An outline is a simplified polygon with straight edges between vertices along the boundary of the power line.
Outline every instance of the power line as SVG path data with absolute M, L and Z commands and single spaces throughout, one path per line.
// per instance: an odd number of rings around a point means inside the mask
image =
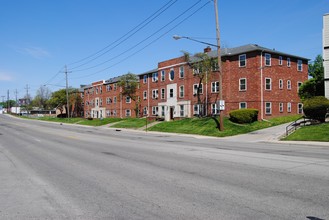
M 75 67 L 70 68 L 70 70 L 73 70 L 85 65 L 93 61 L 114 49 L 121 44 L 126 41 L 153 21 L 159 16 L 167 10 L 179 0 L 171 0 L 168 2 L 163 6 L 151 15 L 125 34 L 104 48 L 89 56 L 73 63 L 72 63 L 68 65 L 72 65 L 78 63 L 79 63 L 88 59 L 94 57 L 94 58 Z M 105 49 L 109 48 L 111 45 L 115 44 L 114 46 L 107 50 Z M 100 53 L 102 53 L 100 55 L 96 56 L 96 55 Z M 106 50 L 105 52 L 102 51 Z

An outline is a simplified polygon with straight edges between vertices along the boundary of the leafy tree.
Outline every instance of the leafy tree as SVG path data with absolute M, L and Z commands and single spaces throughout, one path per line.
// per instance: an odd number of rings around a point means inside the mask
M 309 98 L 316 96 L 324 96 L 324 74 L 323 59 L 321 55 L 318 55 L 315 59 L 314 63 L 313 64 L 309 64 L 309 73 L 310 79 L 303 83 L 299 89 L 299 95 L 302 100 Z
M 139 101 L 137 93 L 136 93 L 139 86 L 139 80 L 137 76 L 135 74 L 128 72 L 128 73 L 120 77 L 120 80 L 118 84 L 122 89 L 121 95 L 123 96 L 130 97 L 135 103 L 135 109 L 136 116 L 138 116 L 139 108 Z
M 49 88 L 44 86 L 39 86 L 41 87 L 37 90 L 35 98 L 32 101 L 33 106 L 38 106 L 40 108 L 45 109 L 49 109 L 48 100 L 49 100 L 51 96 L 51 92 Z
M 217 66 L 217 61 L 209 56 L 207 53 L 198 53 L 191 57 L 190 57 L 189 53 L 185 52 L 184 53 L 185 58 L 189 65 L 193 70 L 193 74 L 198 78 L 198 87 L 196 95 L 197 97 L 197 103 L 199 106 L 203 104 L 203 109 L 199 110 L 199 116 L 203 116 L 205 113 L 205 108 L 207 108 L 208 107 L 204 105 L 206 100 L 202 101 L 201 99 L 202 83 L 207 82 L 209 79 L 212 71 Z
M 62 116 L 65 107 L 64 107 L 67 103 L 66 93 L 66 89 L 60 89 L 60 90 L 53 92 L 50 99 L 48 100 L 47 104 L 52 108 L 58 108 L 60 111 Z

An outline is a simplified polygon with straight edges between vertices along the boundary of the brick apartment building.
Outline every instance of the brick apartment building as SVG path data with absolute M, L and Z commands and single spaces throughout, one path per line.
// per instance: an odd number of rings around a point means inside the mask
M 225 102 L 225 108 L 223 112 L 226 116 L 232 110 L 243 108 L 255 108 L 259 110 L 259 119 L 302 113 L 302 105 L 298 96 L 298 88 L 308 77 L 308 59 L 301 57 L 284 53 L 252 44 L 234 48 L 226 48 L 221 50 L 223 80 L 222 84 L 223 98 Z M 199 88 L 199 76 L 192 68 L 186 57 L 182 56 L 158 63 L 158 68 L 138 75 L 140 80 L 140 86 L 137 92 L 139 97 L 139 117 L 147 116 L 153 118 L 158 117 L 168 120 L 190 117 L 197 115 L 216 115 L 220 112 L 218 107 L 219 95 L 219 73 L 215 68 L 202 82 Z M 96 82 L 85 88 L 84 96 L 85 104 L 85 116 L 94 118 L 107 117 L 136 117 L 135 104 L 129 97 L 121 97 L 120 93 L 121 89 L 117 85 L 119 78 Z M 206 48 L 204 52 L 213 59 L 217 59 L 217 51 Z M 199 89 L 201 103 L 196 94 Z

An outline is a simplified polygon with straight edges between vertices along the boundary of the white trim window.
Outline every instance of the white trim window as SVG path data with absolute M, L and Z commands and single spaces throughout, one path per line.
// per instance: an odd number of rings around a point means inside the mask
M 126 109 L 125 111 L 125 115 L 126 117 L 130 117 L 131 115 L 131 110 L 130 109 Z
M 300 72 L 303 70 L 302 66 L 303 68 L 302 64 L 302 60 L 297 60 L 297 71 L 301 71 Z
M 117 97 L 115 95 L 113 98 L 113 103 L 117 103 Z
M 116 91 L 117 89 L 117 83 L 114 83 L 113 86 L 113 90 Z
M 143 93 L 143 100 L 147 100 L 147 90 L 144 90 Z
M 291 81 L 289 80 L 287 80 L 287 89 L 290 90 L 291 90 Z
M 287 61 L 287 67 L 291 67 L 291 60 L 288 56 Z
M 115 110 L 113 110 L 113 116 L 117 116 L 117 111 Z
M 183 98 L 184 96 L 184 86 L 183 85 L 179 87 L 179 98 Z
M 165 88 L 162 88 L 161 91 L 161 99 L 165 99 Z
M 148 115 L 148 109 L 147 111 L 148 107 L 146 105 L 143 109 L 143 113 L 144 117 L 146 115 Z
M 158 106 L 153 106 L 152 109 L 152 115 L 157 116 L 158 116 Z
M 283 89 L 283 80 L 281 79 L 279 79 L 279 89 Z
M 246 54 L 241 54 L 243 55 L 239 55 L 239 67 L 246 67 L 247 62 L 246 58 Z
M 291 113 L 291 103 L 289 101 L 287 104 L 287 112 L 290 113 Z
M 272 88 L 271 78 L 265 78 L 265 90 L 271 90 Z
M 199 93 L 202 94 L 203 92 L 203 85 L 201 82 L 200 86 L 199 88 L 199 84 L 194 84 L 193 87 L 193 95 L 196 95 L 199 89 Z
M 247 89 L 247 79 L 245 78 L 240 78 L 239 81 L 239 91 L 246 91 Z
M 106 100 L 106 104 L 111 104 L 112 103 L 112 99 L 109 97 L 107 97 Z
M 169 80 L 172 81 L 174 80 L 175 76 L 175 74 L 174 69 L 171 69 L 169 73 Z
M 284 109 L 283 104 L 281 101 L 279 104 L 279 112 L 282 113 L 283 111 L 283 107 Z
M 143 75 L 143 83 L 146 84 L 147 82 L 148 75 L 147 77 L 147 75 Z
M 99 101 L 100 101 L 100 106 L 103 106 L 103 99 L 101 97 Z
M 271 66 L 271 54 L 267 53 L 265 53 L 265 66 Z
M 279 64 L 281 67 L 283 63 L 283 59 L 282 56 L 279 56 Z
M 185 115 L 185 109 L 184 105 L 180 105 L 180 117 L 184 117 Z
M 109 92 L 111 89 L 111 85 L 106 85 L 106 92 Z
M 217 103 L 213 103 L 212 105 L 211 103 L 211 111 L 212 115 L 218 115 L 219 113 L 219 109 Z
M 161 117 L 165 117 L 165 106 L 161 106 Z
M 240 102 L 239 105 L 239 109 L 246 109 L 247 107 L 247 102 Z
M 302 86 L 302 82 L 299 82 L 298 80 L 297 85 L 297 91 L 298 93 L 301 86 Z
M 161 73 L 161 81 L 165 81 L 165 70 L 162 70 Z
M 299 114 L 303 114 L 303 104 L 302 103 L 298 103 L 297 108 L 297 113 Z
M 153 74 L 152 72 L 152 82 L 158 82 L 158 72 L 154 72 Z
M 153 91 L 152 89 L 152 99 L 157 99 L 158 97 L 158 89 L 154 89 Z
M 170 88 L 172 89 L 169 89 L 169 97 L 172 98 L 174 97 L 174 89 Z
M 272 103 L 270 102 L 265 102 L 265 114 L 267 115 L 271 115 L 272 113 Z
M 184 78 L 184 66 L 180 66 L 179 69 L 179 78 Z
M 109 117 L 111 116 L 111 111 L 110 110 L 106 110 L 106 116 Z
M 131 103 L 131 97 L 127 96 L 126 97 L 126 103 Z
M 218 93 L 219 91 L 219 82 L 217 81 L 215 82 L 211 82 L 211 92 L 214 93 Z

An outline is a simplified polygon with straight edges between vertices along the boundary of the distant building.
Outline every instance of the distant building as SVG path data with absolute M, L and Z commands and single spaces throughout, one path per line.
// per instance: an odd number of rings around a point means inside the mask
M 325 87 L 325 95 L 328 99 L 329 97 L 329 13 L 323 16 L 323 51 L 324 69 Z

